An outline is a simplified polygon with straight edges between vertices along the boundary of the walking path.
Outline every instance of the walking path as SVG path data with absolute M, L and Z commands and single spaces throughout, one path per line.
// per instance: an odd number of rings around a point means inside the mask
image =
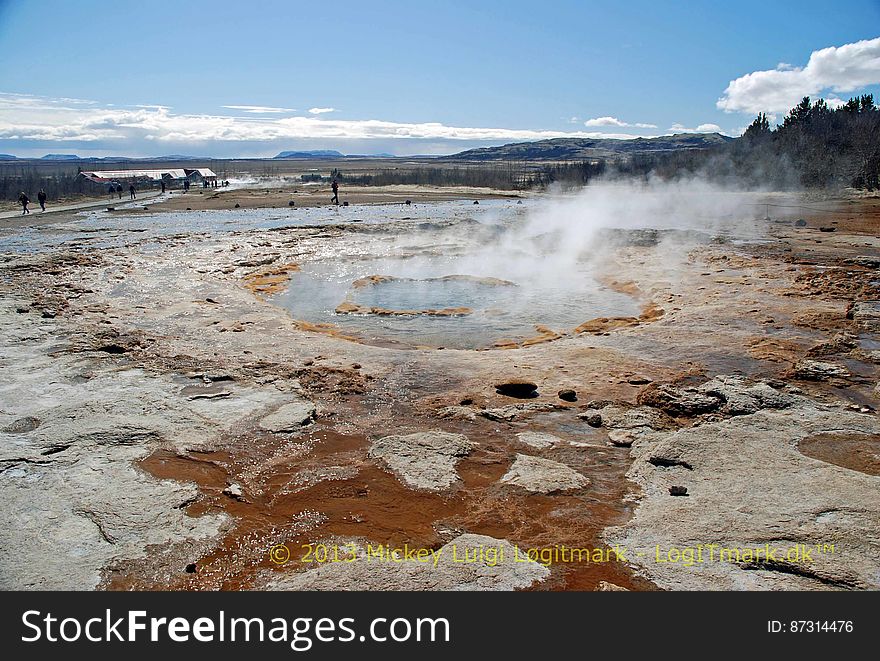
M 59 212 L 83 210 L 92 208 L 113 206 L 120 209 L 139 205 L 146 201 L 163 195 L 157 191 L 146 191 L 138 194 L 138 198 L 134 200 L 127 199 L 127 192 L 122 199 L 110 199 L 96 200 L 55 206 L 48 202 L 46 212 L 40 211 L 38 202 L 32 201 L 29 208 L 32 213 L 23 215 L 20 207 L 14 211 L 6 211 L 0 212 L 0 219 L 7 219 L 14 218 L 25 219 L 29 216 L 35 218 Z

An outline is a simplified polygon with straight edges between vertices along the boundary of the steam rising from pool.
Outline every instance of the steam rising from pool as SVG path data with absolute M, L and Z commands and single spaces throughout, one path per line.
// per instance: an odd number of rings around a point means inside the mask
M 442 205 L 436 205 L 434 222 L 396 223 L 387 230 L 348 239 L 317 261 L 303 263 L 301 272 L 292 275 L 289 289 L 275 299 L 301 321 L 336 325 L 341 332 L 371 341 L 391 341 L 417 346 L 482 349 L 504 341 L 518 342 L 549 331 L 564 333 L 595 317 L 638 316 L 644 303 L 603 284 L 616 279 L 613 257 L 617 246 L 647 241 L 668 254 L 670 265 L 683 258 L 684 249 L 732 227 L 742 231 L 741 219 L 756 215 L 742 195 L 695 181 L 672 184 L 593 185 L 574 195 L 553 195 L 521 205 L 510 201 L 474 206 L 468 218 L 459 215 L 450 223 Z M 487 286 L 485 277 L 508 281 L 510 286 Z M 370 276 L 384 276 L 368 287 L 355 284 Z M 438 311 L 457 309 L 459 314 L 431 314 Z

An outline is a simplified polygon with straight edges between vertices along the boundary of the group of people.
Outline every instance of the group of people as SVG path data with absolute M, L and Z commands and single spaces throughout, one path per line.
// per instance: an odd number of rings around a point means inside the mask
M 22 215 L 29 214 L 30 212 L 29 208 L 30 200 L 26 193 L 22 191 L 19 197 L 19 202 L 22 207 Z M 46 210 L 46 206 L 47 195 L 43 189 L 39 190 L 37 198 L 42 211 Z
M 117 182 L 111 182 L 108 187 L 109 197 L 112 201 L 114 194 L 117 194 L 118 199 L 122 199 L 123 191 L 123 187 L 121 183 Z M 130 200 L 136 199 L 136 189 L 133 182 L 129 186 Z

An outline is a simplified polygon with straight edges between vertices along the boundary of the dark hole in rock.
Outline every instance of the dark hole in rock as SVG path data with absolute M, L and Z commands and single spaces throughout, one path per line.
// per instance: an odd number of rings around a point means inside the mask
M 57 445 L 49 448 L 45 450 L 41 453 L 43 456 L 47 456 L 62 452 L 66 450 L 70 447 L 70 444 L 64 444 L 62 445 Z
M 560 400 L 571 402 L 577 402 L 577 395 L 575 390 L 571 389 L 563 389 L 558 392 L 558 396 Z
M 687 488 L 683 486 L 674 485 L 669 487 L 669 494 L 673 496 L 687 496 L 688 492 Z
M 295 201 L 291 200 L 288 202 L 288 206 L 291 207 L 295 206 Z
M 511 382 L 496 384 L 496 393 L 509 397 L 521 399 L 528 399 L 537 398 L 539 395 L 537 391 L 537 385 L 533 383 L 524 381 L 515 381 Z
M 467 398 L 463 398 L 460 402 L 460 405 L 464 406 L 468 406 L 473 404 L 473 400 L 472 398 L 466 397 Z
M 659 467 L 674 467 L 678 466 L 683 467 L 689 470 L 693 470 L 693 467 L 688 463 L 682 460 L 664 457 L 653 457 L 648 460 L 652 465 Z
M 122 346 L 118 344 L 109 344 L 101 346 L 96 350 L 111 354 L 122 354 L 127 352 L 127 348 Z
M 197 569 L 197 564 L 194 562 L 186 565 L 185 570 L 186 573 L 196 573 Z

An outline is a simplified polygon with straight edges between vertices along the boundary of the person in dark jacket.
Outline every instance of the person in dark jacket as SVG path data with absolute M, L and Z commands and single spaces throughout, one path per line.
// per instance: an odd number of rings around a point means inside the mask
M 28 204 L 31 202 L 25 192 L 21 192 L 19 198 L 19 202 L 23 208 L 22 215 L 29 214 Z
M 118 195 L 118 199 L 122 199 L 123 187 L 121 183 L 117 183 L 116 187 L 116 191 Z
M 136 196 L 134 183 L 130 183 L 129 187 L 130 199 L 132 200 L 136 199 Z
M 333 202 L 338 206 L 339 205 L 338 192 L 339 186 L 338 182 L 335 178 L 332 182 L 331 188 L 333 193 L 331 200 Z
M 45 206 L 47 198 L 47 195 L 42 188 L 38 193 L 38 201 L 43 212 L 46 210 Z

